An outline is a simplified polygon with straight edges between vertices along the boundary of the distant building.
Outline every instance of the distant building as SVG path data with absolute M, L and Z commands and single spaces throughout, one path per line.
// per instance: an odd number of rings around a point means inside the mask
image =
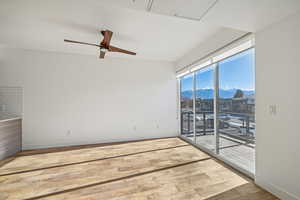
M 244 98 L 244 97 L 242 98 L 223 99 L 220 99 L 219 102 L 219 108 L 220 112 L 228 112 L 246 114 L 254 114 L 255 110 L 255 102 L 254 98 Z
M 231 113 L 243 114 L 254 115 L 255 109 L 255 100 L 253 96 L 249 96 L 251 97 L 233 98 L 228 98 L 224 99 L 220 98 L 218 102 L 219 110 L 220 112 Z M 197 98 L 195 104 L 196 102 L 196 112 L 213 112 L 214 110 L 214 100 L 212 99 L 203 99 Z M 181 101 L 181 106 L 182 110 L 188 111 L 192 111 L 193 109 L 193 99 L 187 98 L 182 98 Z

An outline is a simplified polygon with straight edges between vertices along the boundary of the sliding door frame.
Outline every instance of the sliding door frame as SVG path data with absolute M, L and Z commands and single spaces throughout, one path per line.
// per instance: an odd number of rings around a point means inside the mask
M 219 124 L 218 115 L 219 107 L 218 103 L 219 97 L 219 64 L 217 63 L 216 63 L 212 65 L 214 65 L 214 125 L 215 143 L 215 153 L 218 154 L 219 154 Z
M 195 71 L 191 73 L 193 73 L 193 136 L 194 134 L 193 141 L 195 144 L 196 140 L 196 73 Z

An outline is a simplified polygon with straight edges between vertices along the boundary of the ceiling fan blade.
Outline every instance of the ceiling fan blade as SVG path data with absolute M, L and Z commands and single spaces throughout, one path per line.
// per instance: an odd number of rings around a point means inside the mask
M 118 52 L 127 54 L 132 55 L 137 55 L 135 54 L 137 53 L 126 50 L 116 47 L 112 46 L 109 46 L 108 51 L 114 52 Z
M 74 43 L 79 44 L 89 45 L 91 46 L 102 47 L 100 45 L 94 44 L 83 42 L 82 42 L 71 40 L 64 39 L 64 42 Z
M 102 59 L 104 59 L 105 55 L 105 52 L 100 50 L 100 54 L 99 58 Z
M 110 43 L 113 33 L 113 32 L 109 30 L 104 30 L 106 31 L 101 31 L 101 32 L 104 37 L 104 38 L 101 43 L 101 45 L 105 46 L 107 48 L 109 47 Z

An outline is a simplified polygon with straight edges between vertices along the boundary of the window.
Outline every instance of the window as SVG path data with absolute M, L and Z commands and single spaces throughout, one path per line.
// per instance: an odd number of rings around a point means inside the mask
M 214 66 L 209 66 L 196 72 L 195 75 L 196 89 L 195 96 L 196 94 L 195 103 L 196 117 L 195 122 L 196 120 L 196 126 L 195 130 L 196 134 L 196 143 L 202 145 L 211 150 L 214 150 L 215 146 L 214 125 Z
M 254 173 L 254 158 L 255 150 L 254 152 L 255 138 L 255 84 L 254 49 L 250 49 L 222 61 L 218 64 L 219 74 L 218 123 L 219 154 L 230 161 L 235 163 L 240 167 L 244 168 L 253 173 Z
M 194 81 L 193 74 L 189 74 L 181 78 L 180 83 L 180 93 L 181 121 L 181 134 L 187 137 L 188 138 L 193 138 L 194 136 L 194 131 L 193 126 L 195 125 L 193 124 L 194 118 L 194 114 L 193 110 L 194 104 L 193 97 L 194 99 L 193 83 Z
M 254 174 L 255 168 L 254 156 L 255 154 L 255 75 L 254 48 L 249 48 L 249 45 L 253 43 L 248 41 L 246 43 L 219 55 L 215 55 L 209 60 L 204 62 L 208 65 L 202 64 L 200 69 L 194 68 L 186 73 L 180 79 L 181 86 L 180 91 L 181 98 L 180 102 L 181 118 L 181 136 L 191 140 L 206 150 L 210 151 L 218 156 L 218 157 L 240 169 L 244 170 L 250 174 Z

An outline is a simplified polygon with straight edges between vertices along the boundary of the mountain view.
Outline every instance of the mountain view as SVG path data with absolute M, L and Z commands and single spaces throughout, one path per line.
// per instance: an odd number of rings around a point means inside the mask
M 199 97 L 205 99 L 212 99 L 214 95 L 214 90 L 212 89 L 201 89 L 196 91 L 196 97 Z M 221 89 L 219 91 L 219 95 L 221 98 L 225 98 L 225 99 L 229 98 L 233 98 L 237 90 L 238 89 L 231 89 L 227 90 Z M 183 91 L 181 94 L 182 97 L 191 99 L 193 96 L 193 94 L 191 90 L 185 90 L 187 91 Z M 242 90 L 244 94 L 245 97 L 250 97 L 254 96 L 255 92 L 254 90 Z

